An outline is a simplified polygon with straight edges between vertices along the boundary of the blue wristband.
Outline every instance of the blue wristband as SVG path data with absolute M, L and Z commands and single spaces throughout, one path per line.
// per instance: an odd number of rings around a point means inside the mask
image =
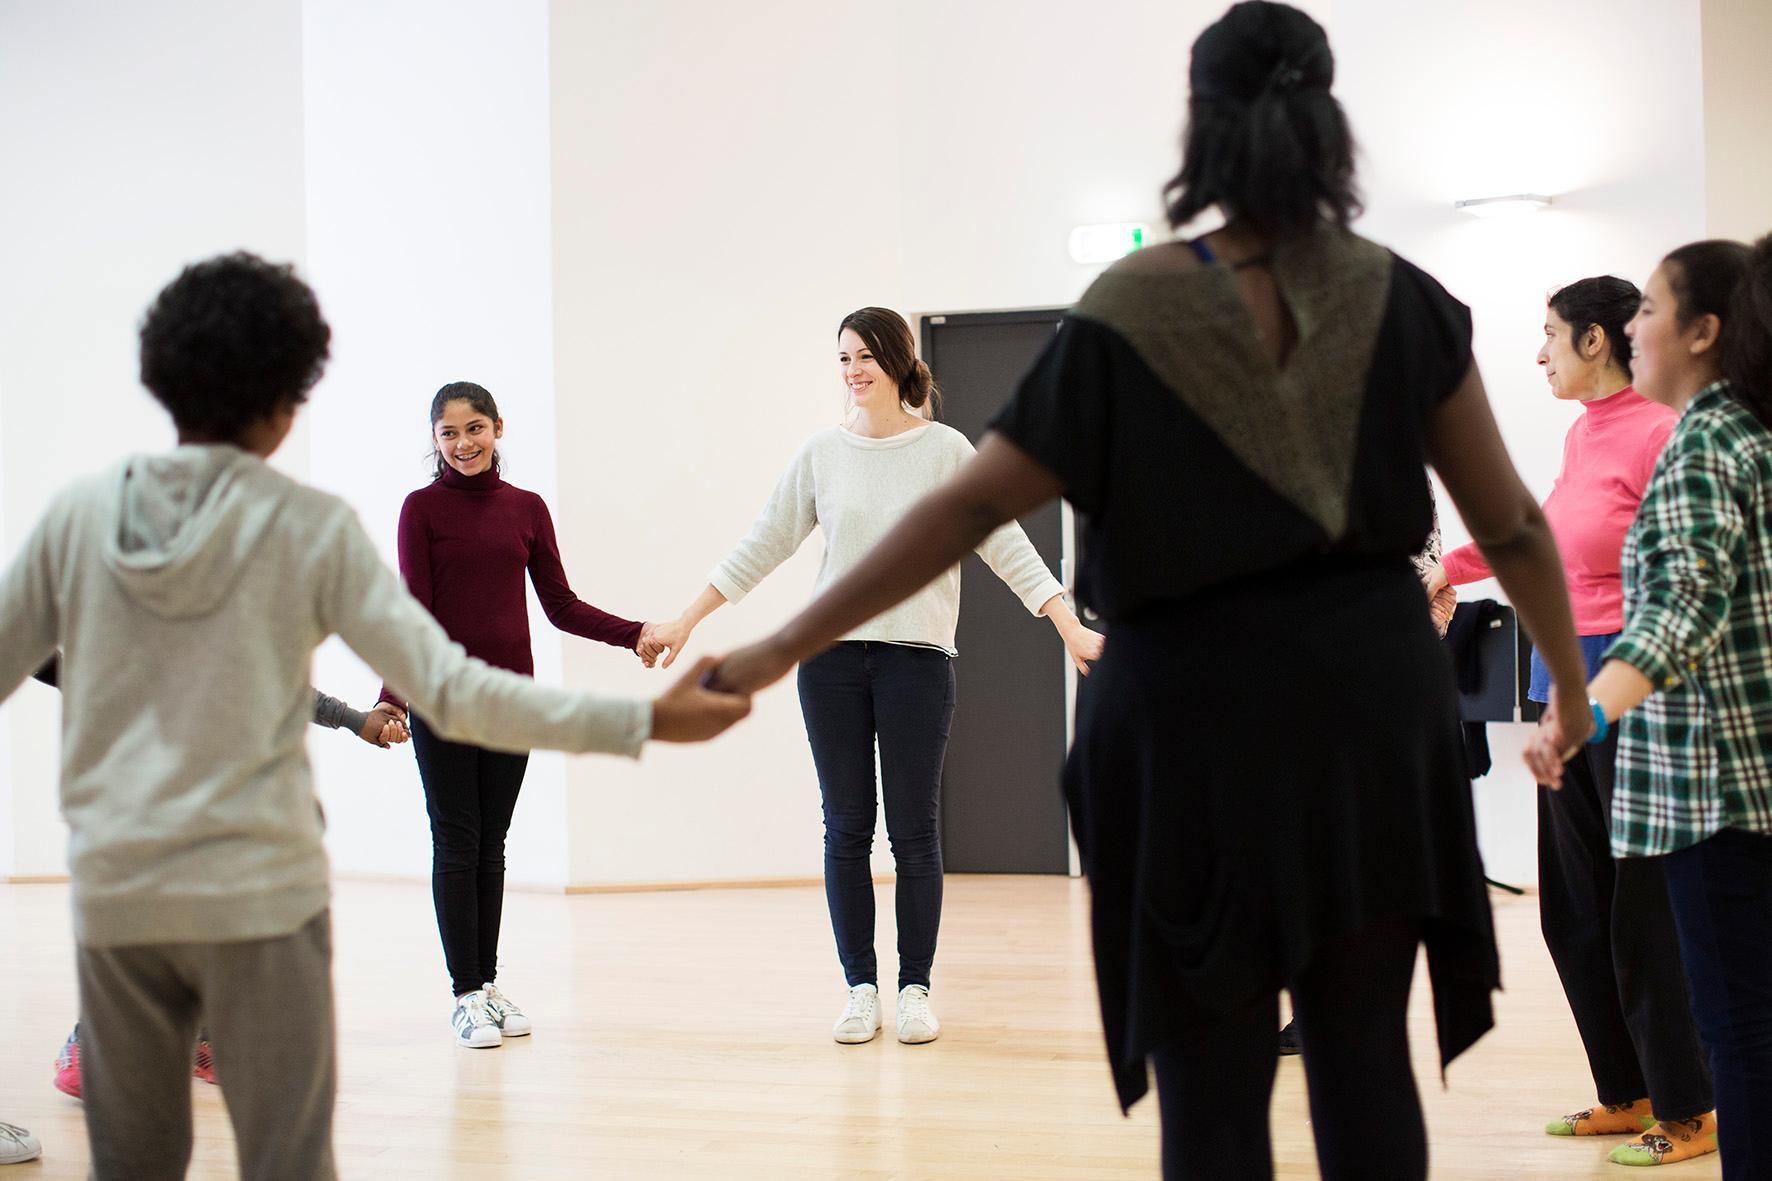
M 1604 741 L 1608 735 L 1610 728 L 1603 706 L 1596 699 L 1590 698 L 1589 701 L 1592 715 L 1595 725 L 1595 729 L 1586 742 L 1590 745 L 1596 745 Z

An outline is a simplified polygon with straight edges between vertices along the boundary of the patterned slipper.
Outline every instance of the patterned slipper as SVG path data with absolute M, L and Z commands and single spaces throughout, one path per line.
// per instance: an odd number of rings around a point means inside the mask
M 1646 1099 L 1578 1111 L 1552 1121 L 1545 1126 L 1546 1135 L 1565 1137 L 1640 1134 L 1655 1127 L 1656 1121 L 1649 1111 Z
M 1615 1148 L 1607 1158 L 1613 1163 L 1637 1168 L 1680 1162 L 1718 1151 L 1714 1118 L 1702 1118 L 1686 1121 L 1669 1121 L 1644 1134 L 1635 1141 Z

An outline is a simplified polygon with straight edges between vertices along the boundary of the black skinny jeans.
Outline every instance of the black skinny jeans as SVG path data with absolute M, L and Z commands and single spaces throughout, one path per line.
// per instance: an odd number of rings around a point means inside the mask
M 1300 1033 L 1320 1175 L 1327 1181 L 1421 1181 L 1428 1174 L 1426 1133 L 1409 1055 L 1406 1015 L 1419 942 L 1419 924 L 1412 920 L 1376 924 L 1360 934 L 1323 945 L 1289 988 Z M 1153 1053 L 1162 1125 L 1162 1168 L 1165 1181 L 1259 1181 L 1273 1176 L 1269 1113 L 1276 1066 L 1277 994 L 1268 994 L 1220 1021 L 1202 1025 Z
M 1616 750 L 1616 730 L 1602 743 L 1585 747 L 1566 763 L 1562 790 L 1539 789 L 1538 829 L 1541 927 L 1584 1045 L 1600 1103 L 1612 1105 L 1649 1097 L 1651 1110 L 1658 1119 L 1690 1119 L 1713 1109 L 1711 1076 L 1693 1021 L 1686 975 L 1678 954 L 1662 858 L 1613 859 L 1609 832 Z
M 1695 1019 L 1709 1054 L 1716 1087 L 1718 1139 L 1724 1181 L 1772 1181 L 1772 983 L 1772 836 L 1725 828 L 1708 839 L 1659 859 L 1663 863 L 1682 955 L 1691 986 Z
M 896 895 L 900 988 L 913 984 L 929 986 L 940 921 L 943 889 L 938 790 L 956 695 L 951 659 L 941 650 L 873 641 L 851 641 L 838 644 L 799 666 L 798 689 L 823 801 L 826 893 L 840 960 L 850 986 L 878 982 L 875 936 L 875 903 L 870 860 L 876 817 L 875 743 L 877 737 L 887 828 L 897 872 Z
M 496 752 L 439 738 L 418 716 L 411 717 L 411 737 L 425 793 L 433 840 L 433 898 L 453 995 L 459 996 L 495 981 L 505 873 L 505 841 L 528 762 L 528 755 Z

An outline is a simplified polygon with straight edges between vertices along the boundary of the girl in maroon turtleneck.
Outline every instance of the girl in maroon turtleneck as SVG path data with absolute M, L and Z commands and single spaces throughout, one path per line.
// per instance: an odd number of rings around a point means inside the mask
M 433 483 L 407 496 L 398 530 L 399 566 L 409 590 L 468 653 L 496 667 L 533 674 L 524 579 L 527 574 L 550 621 L 562 631 L 639 652 L 644 624 L 608 614 L 578 599 L 566 580 L 549 511 L 540 496 L 502 481 L 496 445 L 504 427 L 491 394 L 476 383 L 456 382 L 439 389 L 430 408 L 436 463 Z M 456 1006 L 452 1021 L 459 1045 L 484 1049 L 532 1031 L 529 1019 L 494 985 L 504 879 L 504 843 L 526 767 L 528 754 L 503 753 L 445 740 L 432 731 L 421 716 L 411 716 L 411 731 L 433 835 L 433 895 Z M 405 704 L 384 688 L 383 700 Z

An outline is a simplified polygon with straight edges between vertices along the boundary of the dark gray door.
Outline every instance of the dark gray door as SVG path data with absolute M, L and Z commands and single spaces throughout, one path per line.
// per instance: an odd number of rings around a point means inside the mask
M 964 561 L 955 668 L 959 698 L 944 771 L 942 833 L 945 866 L 950 872 L 1068 873 L 1069 837 L 1059 778 L 1067 746 L 1066 679 L 1063 649 L 1049 622 L 1033 617 L 975 554 Z M 1063 310 L 1029 312 L 948 314 L 924 317 L 921 350 L 944 394 L 943 420 L 976 442 L 1055 332 Z M 1061 508 L 1055 501 L 1020 521 L 1055 575 L 1063 553 Z

